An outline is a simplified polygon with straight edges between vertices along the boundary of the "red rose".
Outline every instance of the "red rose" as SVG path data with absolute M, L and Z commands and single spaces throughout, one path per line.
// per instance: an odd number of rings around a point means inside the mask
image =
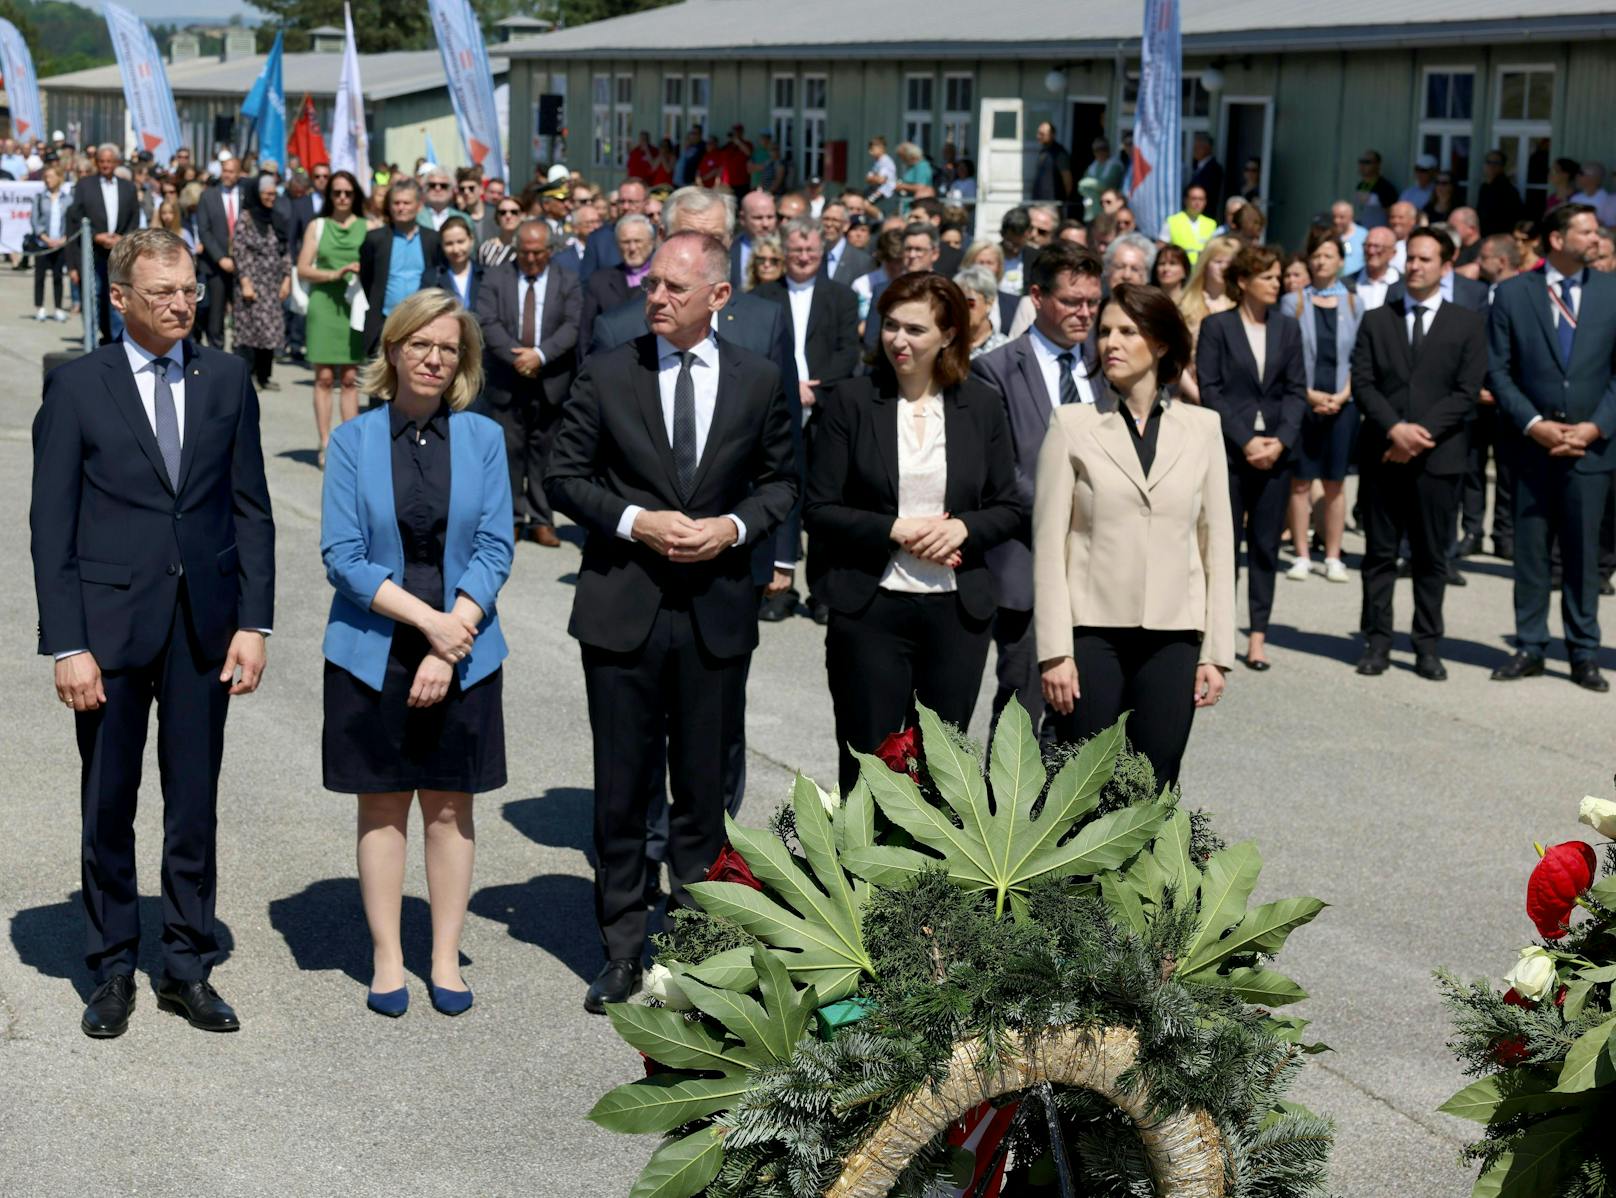
M 1502 999 L 1506 1004 L 1527 1009 L 1534 1009 L 1537 1005 L 1535 1001 L 1521 995 L 1511 987 L 1503 994 Z
M 876 749 L 875 754 L 892 772 L 905 773 L 918 782 L 920 745 L 918 728 L 911 727 L 887 736 Z
M 764 888 L 755 877 L 744 859 L 727 841 L 706 875 L 706 881 L 732 882 L 742 884 L 760 891 Z
M 1579 895 L 1590 886 L 1594 878 L 1597 860 L 1593 849 L 1584 842 L 1573 841 L 1556 845 L 1546 850 L 1529 879 L 1526 904 L 1527 913 L 1544 939 L 1556 939 L 1565 936 L 1571 912 Z
M 1492 1054 L 1496 1063 L 1502 1067 L 1512 1067 L 1525 1061 L 1529 1055 L 1525 1037 L 1514 1036 L 1502 1038 L 1493 1045 Z M 1532 1000 L 1524 997 L 1510 987 L 1501 997 L 1506 1004 L 1527 1009 L 1533 1009 L 1538 1005 Z

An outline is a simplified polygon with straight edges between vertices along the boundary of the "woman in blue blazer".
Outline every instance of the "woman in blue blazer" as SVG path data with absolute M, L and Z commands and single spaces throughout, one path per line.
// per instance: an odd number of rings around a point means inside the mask
M 400 936 L 400 912 L 409 811 L 418 794 L 423 815 L 433 931 L 431 999 L 437 1011 L 460 1015 L 473 1001 L 459 974 L 459 941 L 469 898 L 474 848 L 472 796 L 506 784 L 500 666 L 507 652 L 494 606 L 513 557 L 509 479 L 502 429 L 487 418 L 463 410 L 482 390 L 482 341 L 477 321 L 450 293 L 424 289 L 405 300 L 387 317 L 379 354 L 362 372 L 362 390 L 390 401 L 337 428 L 329 443 L 323 495 L 322 557 L 335 592 L 325 637 L 323 768 L 326 788 L 358 795 L 358 873 L 374 949 L 374 973 L 367 1004 L 382 1015 L 401 1016 L 407 1007 Z

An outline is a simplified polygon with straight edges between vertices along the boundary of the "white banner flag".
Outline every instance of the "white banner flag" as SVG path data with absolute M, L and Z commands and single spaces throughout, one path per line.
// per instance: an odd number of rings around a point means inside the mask
M 33 61 L 25 40 L 19 30 L 9 21 L 0 19 L 0 65 L 9 102 L 13 137 L 24 140 L 45 137 L 41 103 Z
M 22 253 L 24 237 L 32 230 L 32 207 L 34 198 L 44 190 L 44 183 L 37 181 L 0 181 L 0 253 Z
M 491 70 L 479 24 L 468 0 L 430 0 L 430 11 L 445 69 L 447 84 L 465 150 L 471 161 L 482 168 L 485 178 L 507 179 L 507 174 L 500 134 L 500 126 Z
M 334 102 L 330 146 L 330 163 L 332 171 L 349 170 L 367 191 L 371 186 L 368 141 L 359 64 L 350 11 L 344 4 L 346 36 L 343 65 Z
M 1178 208 L 1181 153 L 1180 124 L 1182 67 L 1178 0 L 1146 0 L 1141 51 L 1141 71 L 1135 122 L 1130 202 L 1140 230 L 1152 237 Z M 1210 207 L 1219 203 L 1217 197 L 1208 197 Z
M 161 55 L 149 29 L 137 15 L 119 5 L 107 1 L 105 5 L 106 21 L 121 72 L 127 105 L 136 140 L 135 149 L 149 151 L 157 163 L 167 164 L 183 143 L 180 124 Z

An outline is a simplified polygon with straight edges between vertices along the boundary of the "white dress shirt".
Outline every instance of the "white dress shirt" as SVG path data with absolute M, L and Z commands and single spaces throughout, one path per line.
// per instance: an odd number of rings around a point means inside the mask
M 716 407 L 720 370 L 718 346 L 715 335 L 710 334 L 691 349 L 695 356 L 691 366 L 695 410 L 696 454 L 698 466 L 703 456 Z M 667 443 L 673 445 L 677 378 L 680 371 L 680 351 L 659 334 L 656 339 L 659 397 Z M 631 503 L 625 509 L 617 525 L 617 536 L 632 541 L 634 520 L 645 508 Z M 746 543 L 747 532 L 744 523 L 732 513 L 727 515 L 737 529 L 737 545 Z
M 1425 300 L 1415 303 L 1410 295 L 1406 300 L 1404 320 L 1406 335 L 1412 344 L 1415 309 L 1423 309 L 1426 314 L 1423 318 L 1423 334 L 1429 336 L 1436 313 L 1444 300 L 1440 290 Z
M 917 401 L 900 400 L 897 404 L 898 442 L 898 517 L 935 517 L 945 515 L 947 473 L 946 450 L 946 425 L 941 397 L 933 395 Z M 901 547 L 897 549 L 877 584 L 884 590 L 922 594 L 952 592 L 958 589 L 953 567 L 920 559 Z
M 1569 277 L 1572 281 L 1570 306 L 1574 317 L 1580 318 L 1580 306 L 1585 278 L 1585 272 L 1580 271 L 1571 276 L 1566 276 L 1545 260 L 1544 267 L 1545 281 L 1551 297 L 1548 302 L 1550 306 L 1552 322 L 1557 331 L 1563 317 L 1560 308 L 1553 297 L 1563 298 L 1561 287 L 1562 281 Z
M 49 193 L 50 204 L 47 222 L 46 236 L 52 239 L 64 237 L 65 217 L 70 198 L 65 187 L 59 186 L 55 192 Z
M 106 212 L 107 228 L 108 233 L 116 231 L 119 215 L 118 182 L 116 177 L 109 179 L 102 177 L 99 182 L 104 206 Z
M 1391 285 L 1400 279 L 1400 273 L 1389 266 L 1381 280 L 1372 280 L 1367 273 L 1367 267 L 1359 273 L 1355 281 L 1355 288 L 1362 307 L 1366 312 L 1379 307 L 1384 303 L 1386 294 Z
M 805 352 L 811 306 L 814 293 L 814 281 L 796 282 L 786 278 L 786 283 L 793 327 L 795 360 L 798 379 L 806 382 L 812 378 Z
M 543 314 L 547 285 L 548 268 L 533 279 L 531 288 L 529 277 L 517 271 L 518 288 L 517 334 L 523 328 L 526 309 L 530 296 L 537 307 L 534 314 L 535 348 L 542 337 Z M 544 363 L 544 356 L 541 351 L 540 358 Z
M 185 380 L 183 368 L 183 345 L 177 340 L 160 355 L 150 352 L 128 336 L 122 341 L 145 415 L 155 436 L 157 430 L 155 404 L 156 373 L 150 366 L 159 356 L 167 356 L 169 363 L 166 372 L 175 404 L 179 438 L 183 448 L 186 423 Z
M 1097 401 L 1094 383 L 1090 376 L 1079 344 L 1066 349 L 1056 345 L 1035 326 L 1027 331 L 1044 381 L 1052 409 L 1059 408 L 1061 401 L 1059 354 L 1072 353 L 1074 360 L 1072 375 L 1076 381 L 1080 403 L 1091 404 Z
M 846 237 L 842 237 L 833 245 L 827 247 L 825 251 L 825 272 L 828 277 L 834 278 L 847 245 Z

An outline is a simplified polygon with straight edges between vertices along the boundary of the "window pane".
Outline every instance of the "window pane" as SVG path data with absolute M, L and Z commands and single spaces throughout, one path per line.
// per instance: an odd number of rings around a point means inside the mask
M 593 95 L 595 104 L 604 105 L 610 103 L 610 81 L 608 76 L 595 76 L 593 82 Z
M 1470 175 L 1471 139 L 1469 135 L 1453 135 L 1450 141 L 1450 154 L 1447 167 L 1454 176 L 1456 188 L 1462 191 L 1467 186 Z
M 822 109 L 826 107 L 827 79 L 822 76 L 808 76 L 803 79 L 804 93 L 804 107 L 811 109 Z
M 1015 112 L 1000 109 L 993 112 L 993 122 L 992 137 L 997 140 L 1010 140 L 1015 138 L 1017 134 L 1017 121 Z
M 690 87 L 690 102 L 692 106 L 703 108 L 708 106 L 709 80 L 707 76 L 692 76 L 689 81 Z
M 1519 72 L 1503 72 L 1500 79 L 1499 115 L 1501 119 L 1522 119 L 1525 114 L 1525 76 Z
M 1449 86 L 1450 76 L 1434 72 L 1427 75 L 1427 84 L 1425 108 L 1425 116 L 1429 119 L 1444 119 L 1448 112 Z
M 1534 72 L 1529 75 L 1530 82 L 1526 114 L 1529 119 L 1546 120 L 1551 119 L 1552 109 L 1553 75 L 1548 72 Z
M 1474 73 L 1469 72 L 1460 72 L 1451 76 L 1449 104 L 1449 115 L 1452 119 L 1471 120 L 1473 116 Z
M 617 76 L 616 81 L 616 99 L 618 104 L 625 105 L 632 103 L 633 79 L 629 76 Z

